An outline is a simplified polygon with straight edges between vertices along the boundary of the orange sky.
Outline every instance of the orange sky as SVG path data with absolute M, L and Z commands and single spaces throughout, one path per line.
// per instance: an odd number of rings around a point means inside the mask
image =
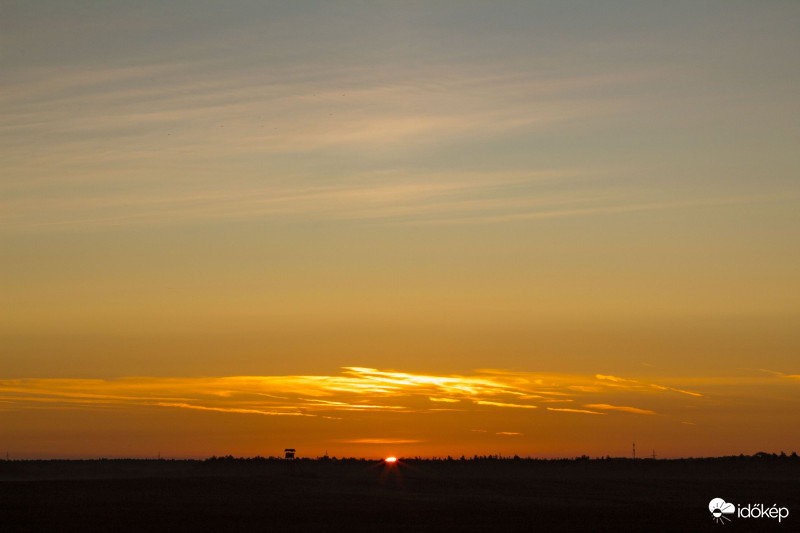
M 762 5 L 576 2 L 491 4 L 464 2 L 368 3 L 343 1 L 298 3 L 194 2 L 190 7 L 148 1 L 94 5 L 68 1 L 18 3 L 5 7 L 0 49 L 0 447 L 16 457 L 273 455 L 290 446 L 306 457 L 328 453 L 347 456 L 513 454 L 541 456 L 628 455 L 632 443 L 666 457 L 789 451 L 800 441 L 796 421 L 800 367 L 800 158 L 798 154 L 800 6 L 790 2 Z
M 781 427 L 774 422 L 792 417 L 800 406 L 795 393 L 799 377 L 762 370 L 753 378 L 637 379 L 602 374 L 578 375 L 481 370 L 470 375 L 428 375 L 352 367 L 333 375 L 247 376 L 216 378 L 30 379 L 0 381 L 0 403 L 16 457 L 152 456 L 279 455 L 282 446 L 299 448 L 301 456 L 314 457 L 323 455 L 380 457 L 390 455 L 409 456 L 494 454 L 557 457 L 580 455 L 627 455 L 627 441 L 638 441 L 640 453 L 655 451 L 662 457 L 718 454 L 753 453 L 766 441 L 789 450 L 798 437 L 796 425 Z

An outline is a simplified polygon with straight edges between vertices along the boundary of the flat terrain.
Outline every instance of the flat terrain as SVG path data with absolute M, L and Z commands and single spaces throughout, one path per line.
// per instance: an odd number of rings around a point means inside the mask
M 0 461 L 0 531 L 44 532 L 63 531 L 489 531 L 715 531 L 800 531 L 800 461 L 795 457 L 766 456 L 684 460 L 571 460 L 553 461 L 494 459 L 458 461 L 404 460 L 392 467 L 376 461 L 342 460 L 215 459 L 204 461 L 107 460 L 87 461 Z M 724 526 L 714 523 L 707 504 L 714 496 L 739 504 L 759 503 L 788 507 L 791 515 L 779 524 L 776 518 L 748 519 L 734 517 Z

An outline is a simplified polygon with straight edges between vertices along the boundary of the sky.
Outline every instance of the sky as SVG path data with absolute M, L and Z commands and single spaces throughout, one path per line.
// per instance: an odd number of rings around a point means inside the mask
M 647 455 L 670 457 L 791 451 L 800 438 L 800 192 L 800 5 L 796 2 L 515 2 L 427 1 L 224 2 L 3 1 L 0 34 L 0 449 L 17 458 L 278 455 L 291 446 L 302 456 L 447 456 L 495 454 L 547 457 L 630 455 L 632 442 Z

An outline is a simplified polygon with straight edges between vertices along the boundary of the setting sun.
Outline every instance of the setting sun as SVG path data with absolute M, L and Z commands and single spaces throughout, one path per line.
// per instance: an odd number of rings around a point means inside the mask
M 386 463 L 395 463 L 397 460 L 397 458 L 393 456 L 389 456 L 391 457 L 387 457 L 385 460 Z

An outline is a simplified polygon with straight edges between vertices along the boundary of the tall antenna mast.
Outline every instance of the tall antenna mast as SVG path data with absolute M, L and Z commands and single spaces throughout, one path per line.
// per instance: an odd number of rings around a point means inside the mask
M 633 442 L 633 457 L 634 461 L 636 459 L 636 455 L 635 442 Z

